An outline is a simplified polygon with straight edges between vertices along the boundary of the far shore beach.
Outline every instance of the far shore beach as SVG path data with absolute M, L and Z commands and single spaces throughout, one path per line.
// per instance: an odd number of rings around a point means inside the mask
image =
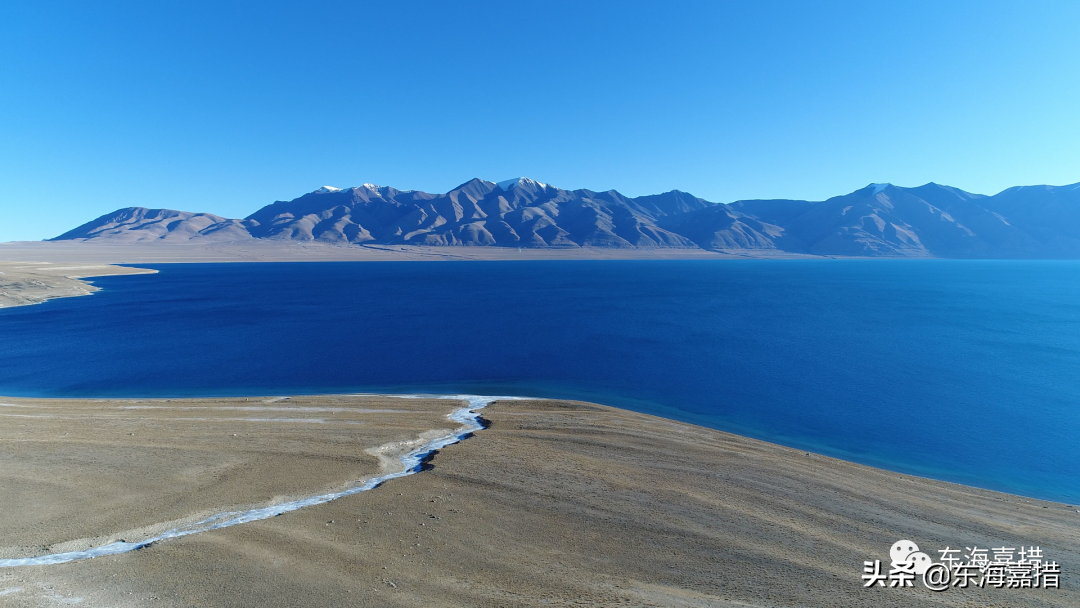
M 1080 569 L 1080 507 L 1030 499 L 885 471 L 700 427 L 590 403 L 542 400 L 500 401 L 480 411 L 490 427 L 437 453 L 426 470 L 363 493 L 265 520 L 158 543 L 132 553 L 58 565 L 0 569 L 0 607 L 79 602 L 89 606 L 503 606 L 600 605 L 669 606 L 1077 606 L 1080 602 L 1073 575 Z M 456 426 L 446 417 L 461 401 L 349 395 L 216 399 L 0 399 L 0 557 L 37 555 L 139 537 L 163 525 L 226 508 L 266 504 L 340 488 L 395 466 L 392 453 Z M 1063 569 L 1061 589 L 951 589 L 937 594 L 923 588 L 862 588 L 863 561 L 888 558 L 889 547 L 898 539 L 913 540 L 928 553 L 949 547 L 1037 545 Z
M 643 249 L 571 248 L 438 247 L 434 246 L 339 245 L 320 242 L 252 241 L 196 243 L 132 242 L 128 243 L 67 241 L 58 242 L 38 241 L 0 243 L 0 308 L 38 304 L 50 299 L 88 295 L 98 290 L 86 279 L 94 277 L 156 273 L 152 270 L 117 265 L 264 262 L 400 262 L 590 260 L 723 260 L 746 259 L 829 259 L 824 257 L 751 250 L 714 251 L 672 248 Z
M 227 262 L 379 261 L 556 260 L 665 259 L 828 259 L 821 256 L 802 255 L 766 250 L 743 249 L 726 251 L 710 251 L 694 248 L 647 248 L 633 249 L 582 247 L 548 248 L 513 248 L 489 246 L 433 246 L 336 244 L 319 241 L 251 240 L 242 241 L 212 241 L 208 242 L 168 241 L 133 242 L 87 241 L 41 241 L 0 243 L 0 261 L 67 262 L 118 264 L 212 263 Z

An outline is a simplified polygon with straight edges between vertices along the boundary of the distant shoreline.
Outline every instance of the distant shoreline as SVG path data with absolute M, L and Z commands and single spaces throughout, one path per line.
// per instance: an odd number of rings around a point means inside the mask
M 156 242 L 109 243 L 69 241 L 0 242 L 0 262 L 71 262 L 103 264 L 142 264 L 250 262 L 411 261 L 583 260 L 760 259 L 831 259 L 836 257 L 784 253 L 773 250 L 747 250 L 713 251 L 685 248 L 626 249 L 585 247 L 565 248 L 513 248 L 486 246 L 338 245 L 320 242 L 270 241 L 251 240 L 239 242 L 221 242 L 200 244 Z
M 156 270 L 129 267 L 117 265 L 215 263 L 305 262 L 413 262 L 565 260 L 643 260 L 822 259 L 817 257 L 764 252 L 760 255 L 748 255 L 744 252 L 723 253 L 679 248 L 637 249 L 568 248 L 562 249 L 482 247 L 476 246 L 435 247 L 423 246 L 345 246 L 322 243 L 270 242 L 230 242 L 209 244 L 61 242 L 36 241 L 0 243 L 0 309 L 39 304 L 52 299 L 89 295 L 99 290 L 87 278 L 106 276 L 153 274 Z
M 174 244 L 58 242 L 0 242 L 0 309 L 39 304 L 52 299 L 90 295 L 99 289 L 84 279 L 106 276 L 153 274 L 158 271 L 117 265 L 215 263 L 363 262 L 423 262 L 565 260 L 704 260 L 765 259 L 827 259 L 816 256 L 774 254 L 749 255 L 743 252 L 722 253 L 700 250 L 669 248 L 647 249 L 603 249 L 599 248 L 531 249 L 461 246 L 451 247 L 407 246 L 346 246 L 318 243 L 270 242 L 219 243 L 211 245 Z
M 154 274 L 156 270 L 119 265 L 229 263 L 380 262 L 551 261 L 579 261 L 766 260 L 892 260 L 967 260 L 952 258 L 885 256 L 879 257 L 827 256 L 744 249 L 717 251 L 683 248 L 626 249 L 586 247 L 564 248 L 510 248 L 491 246 L 338 245 L 320 242 L 266 241 L 222 242 L 210 244 L 171 243 L 111 243 L 76 241 L 29 241 L 0 243 L 0 309 L 39 304 L 52 299 L 89 295 L 99 290 L 87 278 L 108 276 Z

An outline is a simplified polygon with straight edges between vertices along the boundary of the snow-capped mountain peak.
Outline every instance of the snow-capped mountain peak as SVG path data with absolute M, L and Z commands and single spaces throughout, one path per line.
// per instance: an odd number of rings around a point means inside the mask
M 535 185 L 541 188 L 548 188 L 547 184 L 539 182 L 527 177 L 520 177 L 498 182 L 496 183 L 503 191 L 508 191 L 520 185 Z
M 336 187 L 328 186 L 323 186 L 313 192 L 318 193 L 329 193 L 338 192 L 342 190 Z

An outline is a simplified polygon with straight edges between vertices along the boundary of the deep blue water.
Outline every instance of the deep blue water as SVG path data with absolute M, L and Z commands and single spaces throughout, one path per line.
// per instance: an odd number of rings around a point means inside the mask
M 1075 504 L 1080 498 L 1080 262 L 894 261 L 747 261 L 624 261 L 151 265 L 160 275 L 98 278 L 99 294 L 0 311 L 0 394 L 14 396 L 163 396 L 308 393 L 345 391 L 456 392 L 583 398 L 714 427 L 890 469 Z

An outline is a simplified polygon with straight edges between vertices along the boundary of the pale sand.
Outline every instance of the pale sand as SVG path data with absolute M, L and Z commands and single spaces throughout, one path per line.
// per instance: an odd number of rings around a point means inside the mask
M 0 261 L 42 261 L 60 262 L 75 260 L 84 263 L 138 264 L 145 263 L 272 262 L 335 261 L 444 261 L 657 259 L 737 259 L 756 258 L 773 259 L 802 258 L 825 259 L 820 256 L 809 256 L 772 251 L 735 250 L 720 252 L 691 249 L 658 248 L 654 249 L 562 248 L 545 249 L 486 247 L 440 247 L 369 245 L 338 245 L 314 241 L 306 242 L 250 239 L 236 242 L 156 242 L 114 243 L 89 241 L 25 242 L 0 243 Z
M 155 270 L 113 266 L 98 262 L 65 262 L 57 263 L 37 261 L 8 261 L 6 257 L 0 259 L 0 307 L 1 308 L 37 304 L 55 298 L 89 295 L 99 289 L 83 278 L 120 275 L 153 274 Z
M 486 261 L 575 260 L 773 259 L 824 258 L 766 251 L 757 252 L 742 250 L 713 252 L 696 249 L 635 249 L 631 250 L 596 248 L 528 249 L 487 247 L 348 246 L 316 242 L 264 241 L 253 240 L 237 242 L 175 243 L 156 242 L 108 243 L 73 241 L 49 242 L 16 242 L 0 243 L 0 308 L 36 304 L 55 298 L 88 295 L 98 290 L 90 282 L 78 279 L 88 277 L 155 273 L 155 270 L 111 266 L 115 264 L 218 263 L 255 262 L 414 261 Z
M 157 544 L 137 552 L 70 564 L 0 570 L 0 606 L 62 605 L 81 599 L 80 606 L 520 606 L 611 605 L 651 606 L 1080 606 L 1080 515 L 1077 508 L 891 473 L 686 424 L 585 403 L 546 401 L 501 401 L 482 411 L 492 426 L 436 455 L 431 469 L 364 493 L 270 519 Z M 281 406 L 269 399 L 131 403 L 0 399 L 0 413 L 19 415 L 0 424 L 0 546 L 16 552 L 81 536 L 111 539 L 118 531 L 218 506 L 332 488 L 379 469 L 368 448 L 446 426 L 445 414 L 457 403 L 318 395 L 285 401 L 298 408 L 269 411 L 237 408 Z M 916 540 L 926 551 L 950 546 L 1035 544 L 1063 566 L 1063 589 L 953 589 L 936 595 L 924 589 L 862 589 L 862 561 L 887 558 L 889 546 L 900 538 Z M 332 418 L 364 424 L 243 422 L 237 418 Z
M 298 498 L 337 488 L 397 465 L 392 453 L 368 451 L 392 443 L 405 448 L 408 442 L 431 433 L 446 433 L 457 425 L 445 417 L 460 406 L 459 402 L 351 396 L 321 396 L 317 397 L 159 400 L 40 400 L 0 398 L 0 551 L 0 558 L 16 558 L 81 549 L 119 539 L 135 542 L 185 521 L 195 521 L 224 510 Z

